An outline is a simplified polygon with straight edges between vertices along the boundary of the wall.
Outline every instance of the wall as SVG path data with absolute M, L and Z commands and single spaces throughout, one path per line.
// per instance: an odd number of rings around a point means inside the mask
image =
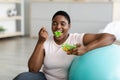
M 25 33 L 26 35 L 29 35 L 30 32 L 30 27 L 31 25 L 30 25 L 30 8 L 29 7 L 30 7 L 30 0 L 25 0 Z M 117 14 L 117 15 L 120 13 L 120 10 L 117 10 L 115 11 L 116 13 L 113 13 L 115 15 Z M 117 2 L 120 2 L 119 0 L 103 0 L 103 1 L 117 1 Z M 120 16 L 119 16 L 119 19 L 118 19 L 118 16 L 116 16 L 117 18 L 114 19 L 113 17 L 113 20 L 115 20 L 115 19 L 120 20 Z M 99 1 L 99 0 L 93 0 L 93 1 Z M 91 1 L 91 0 L 86 0 L 86 1 Z M 54 1 L 54 0 L 50 0 L 50 1 Z M 78 0 L 75 1 L 78 1 Z M 101 1 L 101 0 L 100 0 Z M 120 6 L 120 5 L 119 6 Z M 118 11 L 119 11 L 119 12 Z M 118 13 L 117 12 L 118 12 Z
M 29 27 L 30 29 L 29 25 L 30 27 L 29 23 L 30 25 L 30 7 L 29 9 L 30 4 L 30 0 L 24 0 L 25 2 L 25 35 L 27 35 L 28 36 L 30 32 Z

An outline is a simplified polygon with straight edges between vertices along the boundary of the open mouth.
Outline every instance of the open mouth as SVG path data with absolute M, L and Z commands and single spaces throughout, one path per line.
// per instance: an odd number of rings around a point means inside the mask
M 56 37 L 60 37 L 62 35 L 62 31 L 60 30 L 56 31 L 54 33 L 55 38 Z

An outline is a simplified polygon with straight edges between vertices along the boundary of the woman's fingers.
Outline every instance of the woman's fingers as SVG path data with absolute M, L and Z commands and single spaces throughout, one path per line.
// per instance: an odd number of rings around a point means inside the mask
M 43 40 L 44 42 L 48 37 L 48 33 L 45 27 L 42 27 L 40 30 L 39 35 L 39 39 Z
M 46 28 L 44 27 L 42 27 L 42 31 L 45 32 L 46 32 Z
M 45 27 L 42 27 L 40 31 L 40 33 L 47 32 Z
M 76 47 L 81 47 L 81 44 L 76 44 Z
M 78 48 L 74 48 L 72 51 L 73 56 L 74 55 L 77 55 L 78 53 Z

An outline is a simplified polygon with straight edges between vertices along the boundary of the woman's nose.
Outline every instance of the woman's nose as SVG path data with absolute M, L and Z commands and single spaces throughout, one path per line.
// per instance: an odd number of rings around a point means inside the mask
M 59 25 L 58 23 L 57 28 L 60 29 L 61 27 L 60 23 Z

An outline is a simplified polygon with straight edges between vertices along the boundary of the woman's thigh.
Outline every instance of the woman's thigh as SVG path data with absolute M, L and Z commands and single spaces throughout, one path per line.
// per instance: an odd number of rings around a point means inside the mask
M 20 74 L 13 79 L 14 80 L 47 80 L 44 74 L 45 73 L 40 72 L 36 73 L 28 72 L 24 72 Z

